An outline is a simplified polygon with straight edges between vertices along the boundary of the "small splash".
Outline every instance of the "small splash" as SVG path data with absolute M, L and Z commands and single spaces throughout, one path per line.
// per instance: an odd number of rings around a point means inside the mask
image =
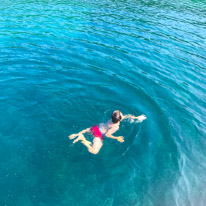
M 128 121 L 131 123 L 140 123 L 144 121 L 146 119 L 148 118 L 144 115 L 140 115 L 137 120 L 136 117 L 134 120 L 132 116 L 134 115 L 129 115 L 127 116 L 131 116 L 131 118 L 128 118 Z
M 143 122 L 143 120 L 139 120 L 129 119 L 128 121 L 131 123 L 139 123 Z
M 146 119 L 137 120 L 131 119 L 130 122 L 133 123 L 141 123 Z

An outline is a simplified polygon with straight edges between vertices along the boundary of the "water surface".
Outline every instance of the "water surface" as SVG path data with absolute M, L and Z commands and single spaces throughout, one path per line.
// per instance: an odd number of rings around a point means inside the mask
M 86 1 L 68 0 L 2 0 L 0 6 L 0 123 L 0 159 L 1 163 L 0 176 L 0 205 L 11 206 L 64 206 L 68 205 L 77 206 L 100 206 L 204 206 L 206 201 L 205 183 L 206 155 L 206 108 L 206 51 L 206 2 L 201 0 L 163 1 L 105 0 L 101 1 L 91 0 Z M 111 139 L 106 139 L 100 153 L 94 157 L 80 142 L 74 146 L 67 136 L 78 131 L 109 119 L 112 111 L 117 109 L 134 115 L 144 114 L 149 118 L 140 124 L 124 121 L 116 135 L 122 135 L 126 138 L 123 144 Z

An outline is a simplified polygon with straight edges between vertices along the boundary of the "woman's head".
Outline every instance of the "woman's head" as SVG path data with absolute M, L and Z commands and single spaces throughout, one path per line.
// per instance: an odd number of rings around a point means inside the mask
M 123 117 L 123 114 L 118 110 L 117 110 L 113 112 L 111 118 L 112 116 L 112 121 L 113 123 L 117 123 L 121 121 Z

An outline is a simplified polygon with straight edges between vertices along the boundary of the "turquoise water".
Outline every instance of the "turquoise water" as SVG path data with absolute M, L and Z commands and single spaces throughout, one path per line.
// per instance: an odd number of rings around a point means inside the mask
M 206 204 L 205 178 L 206 164 L 206 39 L 206 2 L 202 0 L 161 1 L 107 0 L 100 1 L 92 0 L 85 1 L 69 0 L 2 0 L 0 6 L 0 125 L 0 202 L 2 206 L 140 206 L 202 206 Z M 124 121 L 116 135 L 123 135 L 126 141 L 122 144 L 112 139 L 106 139 L 100 153 L 96 156 L 89 153 L 81 143 L 73 144 L 68 138 L 68 134 L 75 133 L 96 123 L 100 123 L 108 120 L 112 111 L 117 109 L 121 110 L 124 114 L 145 115 L 149 118 L 141 123 L 132 123 Z

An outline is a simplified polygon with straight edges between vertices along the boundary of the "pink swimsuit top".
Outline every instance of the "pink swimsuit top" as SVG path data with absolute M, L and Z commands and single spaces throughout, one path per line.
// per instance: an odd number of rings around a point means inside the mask
M 95 125 L 91 127 L 90 130 L 93 136 L 99 138 L 103 141 L 104 140 L 104 136 L 101 131 L 101 127 L 100 129 L 99 125 Z

